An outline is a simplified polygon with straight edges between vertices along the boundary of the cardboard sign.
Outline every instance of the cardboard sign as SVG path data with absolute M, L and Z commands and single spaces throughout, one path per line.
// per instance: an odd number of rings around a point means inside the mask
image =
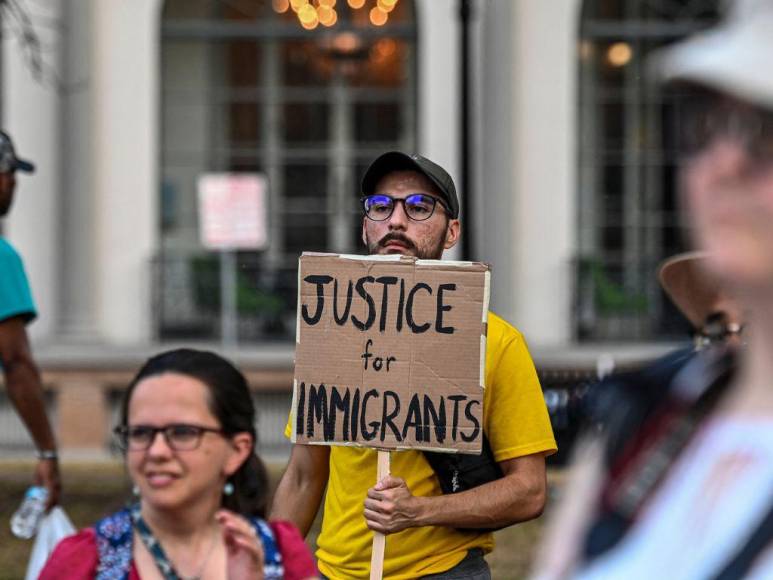
M 233 249 L 264 249 L 268 244 L 266 205 L 265 201 L 267 185 L 264 175 L 245 173 L 202 174 L 198 180 L 200 236 L 203 247 L 220 250 Z
M 305 253 L 300 257 L 298 309 L 293 404 L 293 443 L 356 445 L 387 449 L 416 448 L 479 453 L 482 445 L 484 368 L 490 273 L 489 266 L 480 263 L 424 260 L 403 256 L 354 256 Z

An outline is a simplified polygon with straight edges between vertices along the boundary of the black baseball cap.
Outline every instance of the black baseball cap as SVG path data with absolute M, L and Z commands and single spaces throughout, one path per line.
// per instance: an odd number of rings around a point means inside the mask
M 430 160 L 418 154 L 409 154 L 398 151 L 391 151 L 381 155 L 373 161 L 366 171 L 361 184 L 362 194 L 367 195 L 374 193 L 377 184 L 387 174 L 395 171 L 406 170 L 416 171 L 429 179 L 437 188 L 447 204 L 452 218 L 457 219 L 459 215 L 459 203 L 453 179 L 443 168 Z
M 13 171 L 21 171 L 31 173 L 35 170 L 34 164 L 26 160 L 21 159 L 16 156 L 12 140 L 8 134 L 0 130 L 0 173 L 5 173 Z

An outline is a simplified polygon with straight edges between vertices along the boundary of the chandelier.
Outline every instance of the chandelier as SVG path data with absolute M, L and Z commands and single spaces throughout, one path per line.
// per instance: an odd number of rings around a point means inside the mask
M 337 0 L 272 0 L 273 9 L 278 13 L 283 14 L 292 11 L 302 27 L 308 30 L 313 30 L 319 26 L 330 27 L 334 26 L 338 20 L 338 13 L 336 9 Z M 346 4 L 353 10 L 368 9 L 368 19 L 373 26 L 382 26 L 387 23 L 390 13 L 395 7 L 399 0 L 375 0 L 375 2 L 367 0 L 346 0 Z M 366 4 L 370 4 L 369 11 Z

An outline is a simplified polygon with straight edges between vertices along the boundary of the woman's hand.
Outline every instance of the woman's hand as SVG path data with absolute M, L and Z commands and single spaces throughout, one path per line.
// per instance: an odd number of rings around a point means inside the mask
M 215 517 L 221 526 L 226 549 L 227 565 L 227 580 L 264 580 L 264 556 L 262 544 L 253 526 L 244 518 L 230 511 L 222 509 L 218 511 Z

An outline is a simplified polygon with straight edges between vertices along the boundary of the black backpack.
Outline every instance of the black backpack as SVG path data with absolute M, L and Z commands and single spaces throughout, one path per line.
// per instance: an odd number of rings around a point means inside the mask
M 462 492 L 500 478 L 504 475 L 494 456 L 489 442 L 484 433 L 482 445 L 482 451 L 480 455 L 424 451 L 424 455 L 436 474 L 444 494 L 449 494 Z

